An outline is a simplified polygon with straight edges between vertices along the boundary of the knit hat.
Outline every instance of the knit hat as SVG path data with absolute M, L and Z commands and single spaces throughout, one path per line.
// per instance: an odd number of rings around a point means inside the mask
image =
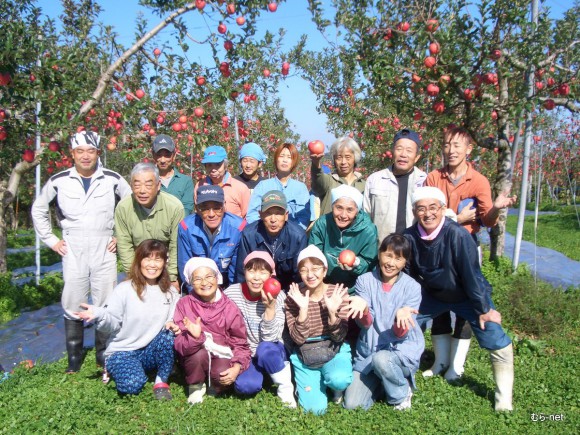
M 363 202 L 363 196 L 360 191 L 353 187 L 343 184 L 331 190 L 331 199 L 332 205 L 338 200 L 342 198 L 346 198 L 350 199 L 354 201 L 359 211 L 361 211 Z
M 418 201 L 425 199 L 435 199 L 439 201 L 444 205 L 448 204 L 447 203 L 444 193 L 439 189 L 435 187 L 428 186 L 424 186 L 416 189 L 413 193 L 411 199 L 413 207 Z
M 153 142 L 152 147 L 153 153 L 158 153 L 161 149 L 165 149 L 172 153 L 175 151 L 175 145 L 173 139 L 167 135 L 161 134 L 156 136 Z
M 260 146 L 252 142 L 250 142 L 243 145 L 239 152 L 239 161 L 245 157 L 255 158 L 254 159 L 260 162 L 266 162 L 266 157 Z
M 319 259 L 323 263 L 326 268 L 328 268 L 328 263 L 326 257 L 318 247 L 314 245 L 309 245 L 300 252 L 297 261 L 298 264 L 303 260 L 307 258 L 314 258 Z
M 96 132 L 90 131 L 82 131 L 75 134 L 71 139 L 71 148 L 74 149 L 80 146 L 89 146 L 99 149 L 100 140 L 100 136 Z
M 204 156 L 201 162 L 202 164 L 211 163 L 220 163 L 227 159 L 227 155 L 226 151 L 223 147 L 214 145 L 206 148 L 204 152 Z
M 225 198 L 223 188 L 218 185 L 203 185 L 197 188 L 197 192 L 196 199 L 197 197 L 196 205 L 211 201 L 212 201 L 224 204 Z
M 287 211 L 287 203 L 285 195 L 280 191 L 275 190 L 271 190 L 262 196 L 261 209 L 262 213 L 272 207 L 280 207 Z
M 403 139 L 407 139 L 411 140 L 416 143 L 418 150 L 420 150 L 421 146 L 421 141 L 420 137 L 418 133 L 412 130 L 408 129 L 403 129 L 396 133 L 393 140 L 393 145 L 395 145 L 398 140 Z
M 275 269 L 275 265 L 274 261 L 272 257 L 268 252 L 264 251 L 254 251 L 249 254 L 246 257 L 243 262 L 244 268 L 250 260 L 257 258 L 259 258 L 267 262 L 270 266 L 272 270 L 274 275 L 276 274 Z
M 216 263 L 212 259 L 203 257 L 194 257 L 187 261 L 184 267 L 183 273 L 185 277 L 187 284 L 191 284 L 190 281 L 192 275 L 198 268 L 202 267 L 206 267 L 212 270 L 217 274 L 218 284 L 223 284 L 223 278 L 218 268 Z

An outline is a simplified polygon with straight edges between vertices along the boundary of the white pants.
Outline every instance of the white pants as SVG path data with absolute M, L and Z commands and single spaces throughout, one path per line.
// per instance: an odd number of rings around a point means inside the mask
M 67 319 L 79 319 L 72 313 L 80 310 L 80 303 L 88 303 L 89 290 L 91 294 L 92 304 L 99 306 L 103 306 L 111 290 L 117 285 L 117 273 L 116 254 L 109 252 L 107 248 L 112 236 L 112 231 L 98 232 L 87 229 L 82 231 L 76 230 L 63 230 L 63 237 L 67 245 L 67 253 L 63 258 L 63 272 L 64 286 L 61 301 Z

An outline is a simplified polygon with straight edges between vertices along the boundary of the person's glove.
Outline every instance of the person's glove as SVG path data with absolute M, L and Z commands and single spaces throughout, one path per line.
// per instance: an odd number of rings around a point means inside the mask
M 351 271 L 355 268 L 360 265 L 360 260 L 358 256 L 357 258 L 356 256 L 355 261 L 352 266 L 349 266 L 345 264 L 338 262 L 338 266 L 343 270 L 347 271 Z

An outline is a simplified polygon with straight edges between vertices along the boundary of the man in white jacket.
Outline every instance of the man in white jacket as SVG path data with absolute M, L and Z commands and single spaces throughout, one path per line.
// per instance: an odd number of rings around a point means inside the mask
M 74 161 L 74 166 L 51 177 L 47 182 L 33 204 L 31 213 L 35 230 L 42 241 L 53 250 L 62 256 L 64 285 L 62 296 L 62 305 L 64 310 L 66 343 L 68 358 L 67 374 L 79 371 L 82 364 L 83 352 L 83 322 L 73 313 L 78 311 L 80 303 L 86 303 L 90 289 L 93 305 L 100 306 L 104 304 L 109 293 L 116 284 L 116 241 L 113 236 L 114 218 L 114 210 L 118 200 L 131 194 L 130 186 L 118 173 L 102 168 L 99 161 L 99 147 L 100 137 L 94 132 L 83 131 L 74 135 L 71 140 L 71 154 Z M 104 353 L 107 337 L 97 332 L 95 338 L 95 345 L 98 366 L 104 367 Z M 62 229 L 62 240 L 54 234 L 50 219 L 49 206 L 54 203 L 59 224 Z

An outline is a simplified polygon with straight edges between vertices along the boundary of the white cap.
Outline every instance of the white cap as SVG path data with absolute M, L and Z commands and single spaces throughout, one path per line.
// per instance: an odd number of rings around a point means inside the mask
M 351 199 L 356 205 L 359 211 L 362 210 L 363 196 L 360 191 L 353 187 L 343 184 L 331 190 L 331 203 L 334 204 L 338 199 L 345 198 Z
M 443 192 L 439 188 L 428 186 L 418 187 L 413 193 L 411 198 L 413 207 L 418 201 L 425 199 L 435 199 L 439 201 L 444 205 L 447 205 L 447 201 L 445 196 Z
M 298 264 L 303 260 L 307 258 L 315 258 L 319 259 L 323 263 L 326 268 L 328 268 L 328 264 L 325 256 L 322 252 L 317 246 L 313 245 L 309 245 L 300 252 L 298 258 L 297 262 Z
M 184 272 L 185 279 L 188 284 L 192 284 L 189 282 L 194 271 L 201 267 L 206 267 L 214 271 L 217 275 L 218 280 L 218 284 L 223 284 L 223 278 L 216 264 L 212 259 L 203 257 L 195 257 L 188 260 L 185 264 L 183 274 Z
M 100 136 L 96 132 L 90 131 L 82 131 L 75 134 L 71 139 L 71 148 L 74 149 L 80 146 L 88 146 L 96 148 L 98 151 L 100 142 Z

